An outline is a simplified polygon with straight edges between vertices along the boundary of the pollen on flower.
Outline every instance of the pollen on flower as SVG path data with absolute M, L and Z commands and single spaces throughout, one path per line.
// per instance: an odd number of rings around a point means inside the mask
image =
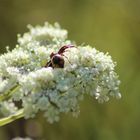
M 0 103 L 1 107 L 0 111 L 3 115 L 12 113 L 18 109 L 23 108 L 24 110 L 25 118 L 30 118 L 35 117 L 36 113 L 40 111 L 44 111 L 44 117 L 46 117 L 49 122 L 52 123 L 59 120 L 60 113 L 72 112 L 73 116 L 77 116 L 80 111 L 79 102 L 83 99 L 85 94 L 89 95 L 93 98 L 97 99 L 99 103 L 107 102 L 111 97 L 122 98 L 119 89 L 120 81 L 118 80 L 118 76 L 115 71 L 116 64 L 108 53 L 105 54 L 88 45 L 78 45 L 74 44 L 74 47 L 65 50 L 62 56 L 64 59 L 64 68 L 58 68 L 49 66 L 45 67 L 48 62 L 51 62 L 51 53 L 57 53 L 62 46 L 66 45 L 73 44 L 72 41 L 67 39 L 67 31 L 60 28 L 59 24 L 51 25 L 46 22 L 44 26 L 40 26 L 32 27 L 30 24 L 28 27 L 29 31 L 22 36 L 18 34 L 18 43 L 14 49 L 0 56 L 0 95 L 3 96 L 8 95 L 8 99 Z M 15 105 L 15 101 L 20 103 L 20 107 Z M 13 112 L 10 112 L 11 109 Z M 9 101 L 10 103 L 8 107 Z

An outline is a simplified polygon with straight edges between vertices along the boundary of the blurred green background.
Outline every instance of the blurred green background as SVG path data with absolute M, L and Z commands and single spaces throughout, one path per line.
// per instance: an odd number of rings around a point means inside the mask
M 70 114 L 61 116 L 61 121 L 52 125 L 46 122 L 46 120 L 39 116 L 35 119 L 26 121 L 26 122 L 22 119 L 0 128 L 0 140 L 9 140 L 13 137 L 18 136 L 27 136 L 32 137 L 36 140 L 109 140 L 140 140 L 140 61 L 140 0 L 38 0 L 0 0 L 0 53 L 5 53 L 5 46 L 10 45 L 11 50 L 15 46 L 17 37 L 16 38 L 17 33 L 23 33 L 27 31 L 26 25 L 30 24 L 34 25 L 39 24 L 43 25 L 44 21 L 49 21 L 50 23 L 59 22 L 61 26 L 69 31 L 69 39 L 74 40 L 78 43 L 82 43 L 84 42 L 93 46 L 97 49 L 104 52 L 109 52 L 110 54 L 117 63 L 116 71 L 120 76 L 120 80 L 122 81 L 120 89 L 122 94 L 122 100 L 111 99 L 108 103 L 98 104 L 97 101 L 88 97 L 81 103 L 81 111 L 80 115 L 77 119 L 73 118 Z

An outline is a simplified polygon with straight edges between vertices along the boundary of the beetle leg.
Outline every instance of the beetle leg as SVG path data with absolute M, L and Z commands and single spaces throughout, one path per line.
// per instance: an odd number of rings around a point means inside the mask
M 68 61 L 71 65 L 73 64 L 69 61 L 68 57 L 63 54 L 60 55 L 64 56 Z
M 48 63 L 47 61 L 47 65 L 46 63 L 45 67 L 52 67 L 52 64 L 50 60 Z

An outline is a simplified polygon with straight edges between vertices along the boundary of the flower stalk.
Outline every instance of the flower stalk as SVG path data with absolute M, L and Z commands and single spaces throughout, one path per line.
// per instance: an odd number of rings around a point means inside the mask
M 21 109 L 19 110 L 14 114 L 7 117 L 5 117 L 1 119 L 0 120 L 0 126 L 3 126 L 14 121 L 23 117 L 24 117 L 24 111 L 25 110 Z
M 16 85 L 8 91 L 4 93 L 1 95 L 0 96 L 0 102 L 7 100 L 10 98 L 11 98 L 11 97 L 16 91 L 20 89 L 20 86 L 18 85 Z

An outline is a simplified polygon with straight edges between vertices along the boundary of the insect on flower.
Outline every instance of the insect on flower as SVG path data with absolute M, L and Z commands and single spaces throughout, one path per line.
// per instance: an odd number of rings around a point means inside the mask
M 61 68 L 64 68 L 64 62 L 65 64 L 63 56 L 65 56 L 67 58 L 63 53 L 64 53 L 66 49 L 74 47 L 74 45 L 66 45 L 62 47 L 61 47 L 57 53 L 52 53 L 54 52 L 51 53 L 50 58 L 51 60 L 47 63 L 45 67 Z

